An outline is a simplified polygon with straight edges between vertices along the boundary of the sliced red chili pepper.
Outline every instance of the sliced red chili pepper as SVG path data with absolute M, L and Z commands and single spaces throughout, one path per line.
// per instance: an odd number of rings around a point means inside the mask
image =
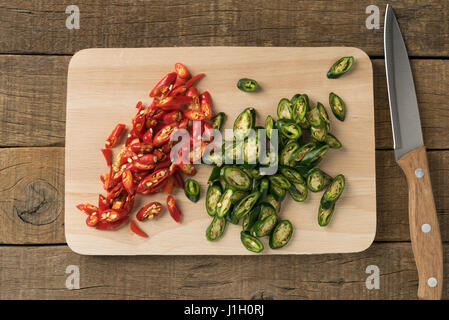
M 132 120 L 133 128 L 137 133 L 143 132 L 141 131 L 145 128 L 146 120 L 146 110 L 144 110 L 142 106 L 141 104 L 139 109 L 138 107 L 138 111 L 136 115 L 135 115 Z
M 104 222 L 100 221 L 96 226 L 96 229 L 101 230 L 115 230 L 119 228 L 119 227 L 123 225 L 128 221 L 129 217 L 130 216 L 124 216 L 123 218 L 115 222 L 109 223 L 111 222 Z
M 159 101 L 157 105 L 157 107 L 162 109 L 165 110 L 179 110 L 182 106 L 191 102 L 192 98 L 188 96 L 169 96 Z
M 190 87 L 186 92 L 186 96 L 187 96 L 192 98 L 191 102 L 188 104 L 187 108 L 188 110 L 192 110 L 201 111 L 201 109 L 198 91 L 196 88 L 197 87 Z
M 126 125 L 124 124 L 117 124 L 117 125 L 113 130 L 110 135 L 107 139 L 105 143 L 106 148 L 110 148 L 114 147 L 118 140 L 118 139 L 126 127 Z
M 104 148 L 106 149 L 101 149 L 101 153 L 102 152 L 104 157 L 106 161 L 107 166 L 110 166 L 111 164 L 112 154 L 112 150 L 109 148 Z
M 211 97 L 208 91 L 204 91 L 200 96 L 201 111 L 204 113 L 207 120 L 210 120 L 212 116 Z
M 213 137 L 213 130 L 212 126 L 208 123 L 207 122 L 203 122 L 203 135 L 206 139 L 207 141 L 211 141 Z
M 90 227 L 96 226 L 99 223 L 99 219 L 98 214 L 91 214 L 93 215 L 89 215 L 86 219 L 86 225 Z
M 173 123 L 171 124 L 166 125 L 163 127 L 157 132 L 153 139 L 153 145 L 156 147 L 163 145 L 166 142 L 170 140 L 171 135 L 177 127 L 177 123 Z
M 119 157 L 120 161 L 119 160 L 120 165 L 124 164 L 125 163 L 130 163 L 133 161 L 131 160 L 137 159 L 137 154 L 131 150 L 129 148 L 133 149 L 131 148 L 134 144 L 127 148 L 121 150 Z
M 181 63 L 176 63 L 175 66 L 175 70 L 177 74 L 180 78 L 185 79 L 189 77 L 190 75 L 186 67 Z
M 176 86 L 176 83 L 175 86 L 173 90 L 169 93 L 169 96 L 173 96 L 180 95 L 184 94 L 187 90 L 187 86 L 186 88 L 185 85 Z
M 153 128 L 149 128 L 145 133 L 142 138 L 142 142 L 145 144 L 152 144 L 153 136 Z
M 175 82 L 177 78 L 177 76 L 176 72 L 172 72 L 163 77 L 150 92 L 149 96 L 152 97 L 160 96 L 164 94 L 170 90 L 170 86 L 172 86 Z
M 172 193 L 174 186 L 175 180 L 173 176 L 170 176 L 167 181 L 163 189 L 164 194 L 168 194 L 167 195 Z
M 152 140 L 150 143 L 139 143 L 141 142 L 131 145 L 130 147 L 133 153 L 140 154 L 142 153 L 144 154 L 149 153 L 153 151 L 154 147 L 152 144 Z
M 121 211 L 112 209 L 108 209 L 108 210 L 101 212 L 100 216 L 100 220 L 103 222 L 112 223 L 120 220 L 127 214 Z
M 185 80 L 181 78 L 178 78 L 175 83 L 173 87 L 174 88 L 176 88 L 185 84 Z
M 123 209 L 125 202 L 126 197 L 126 193 L 124 193 L 122 192 L 119 196 L 112 200 L 112 205 L 110 209 L 116 210 L 120 210 Z M 104 210 L 103 212 L 106 211 L 108 210 Z
M 206 117 L 206 115 L 200 111 L 193 110 L 189 110 L 185 112 L 184 113 L 184 117 L 190 120 L 196 121 L 200 121 L 205 119 Z
M 187 175 L 192 176 L 196 174 L 196 169 L 194 165 L 190 163 L 182 163 L 178 166 L 182 172 Z
M 98 207 L 100 211 L 104 211 L 105 210 L 110 209 L 110 205 L 109 201 L 106 200 L 106 196 L 105 198 L 102 194 L 99 194 Z
M 161 214 L 163 207 L 161 203 L 155 201 L 149 203 L 140 209 L 136 215 L 136 219 L 139 221 L 143 221 L 147 219 L 151 220 L 155 217 L 159 216 Z
M 134 194 L 135 190 L 134 185 L 133 176 L 130 170 L 126 169 L 125 169 L 122 174 L 122 179 L 123 185 L 126 191 L 130 194 Z
M 142 237 L 148 237 L 148 234 L 144 232 L 144 231 L 140 229 L 134 221 L 135 220 L 131 220 L 130 223 L 130 227 L 131 231 L 138 235 Z
M 98 212 L 99 210 L 99 208 L 95 206 L 88 203 L 84 203 L 86 204 L 80 204 L 76 206 L 77 208 L 78 209 L 86 214 L 90 215 L 95 212 Z
M 123 183 L 120 183 L 117 185 L 108 192 L 106 199 L 109 201 L 110 201 L 118 197 L 123 190 Z
M 135 195 L 133 194 L 127 194 L 126 199 L 125 197 L 125 202 L 123 206 L 123 209 L 128 213 L 132 211 L 134 205 Z
M 181 129 L 187 129 L 189 124 L 189 119 L 185 119 L 180 122 L 178 127 Z
M 159 148 L 160 149 L 155 149 L 153 153 L 157 158 L 157 160 L 158 162 L 163 161 L 167 158 L 167 155 Z
M 137 161 L 130 163 L 127 167 L 130 171 L 134 173 L 146 171 L 150 170 L 155 168 L 157 166 L 154 164 L 144 164 L 140 163 Z
M 140 164 L 147 165 L 151 164 L 155 164 L 157 162 L 158 158 L 156 155 L 149 153 L 148 154 L 144 154 L 144 155 L 138 158 L 137 162 Z
M 169 124 L 174 122 L 178 122 L 182 120 L 183 118 L 183 116 L 181 112 L 179 111 L 173 111 L 164 115 L 163 120 L 164 123 Z
M 188 88 L 192 86 L 194 84 L 201 78 L 206 74 L 202 73 L 199 73 L 201 74 L 198 74 L 193 77 L 186 82 L 185 86 Z
M 178 170 L 175 170 L 174 175 L 176 181 L 179 188 L 184 189 L 184 180 L 181 174 Z
M 169 171 L 167 168 L 163 168 L 155 171 L 143 179 L 139 184 L 137 188 L 137 193 L 145 193 L 154 191 L 163 181 L 167 179 L 169 175 Z
M 173 146 L 174 142 L 173 141 L 169 141 L 163 145 L 162 146 L 160 149 L 165 155 L 169 155 L 170 152 Z
M 171 216 L 175 221 L 179 223 L 181 218 L 181 212 L 178 207 L 173 197 L 174 196 L 169 195 L 167 198 L 167 207 L 169 211 Z

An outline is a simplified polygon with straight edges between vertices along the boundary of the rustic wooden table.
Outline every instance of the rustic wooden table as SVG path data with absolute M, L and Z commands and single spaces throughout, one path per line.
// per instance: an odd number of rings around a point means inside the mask
M 417 290 L 417 275 L 409 239 L 406 180 L 394 161 L 383 56 L 383 17 L 386 1 L 375 1 L 380 10 L 380 29 L 367 29 L 365 22 L 369 15 L 365 10 L 373 1 L 287 1 L 185 1 L 171 0 L 149 1 L 131 0 L 117 1 L 95 0 L 60 1 L 0 0 L 0 285 L 0 299 L 210 299 L 415 299 Z M 66 247 L 64 233 L 64 166 L 66 83 L 68 63 L 73 53 L 83 48 L 103 47 L 222 46 L 356 46 L 366 51 L 372 59 L 374 71 L 375 100 L 377 195 L 378 219 L 376 239 L 372 246 L 363 253 L 307 256 L 191 256 L 105 257 L 79 256 Z M 392 1 L 409 50 L 421 115 L 425 143 L 429 150 L 428 155 L 445 254 L 445 270 L 449 272 L 449 199 L 447 195 L 449 162 L 449 34 L 449 1 Z M 73 1 L 80 9 L 80 29 L 66 29 L 66 9 Z M 80 266 L 80 290 L 66 289 L 66 268 L 70 265 Z M 365 283 L 367 277 L 366 268 L 371 265 L 378 266 L 380 273 L 380 288 L 368 290 Z M 448 298 L 449 276 L 445 276 L 444 298 Z

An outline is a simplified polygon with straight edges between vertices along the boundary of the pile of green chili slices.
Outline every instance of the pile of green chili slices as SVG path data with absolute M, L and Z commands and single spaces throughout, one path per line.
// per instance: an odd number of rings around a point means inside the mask
M 224 144 L 221 155 L 214 154 L 209 156 L 208 162 L 215 163 L 208 181 L 209 185 L 206 197 L 206 211 L 213 219 L 206 231 L 206 237 L 210 242 L 219 239 L 223 234 L 228 223 L 237 224 L 242 221 L 241 242 L 249 250 L 257 253 L 264 250 L 264 246 L 260 238 L 267 237 L 270 248 L 277 249 L 285 246 L 292 239 L 293 227 L 290 221 L 280 218 L 281 205 L 287 194 L 296 202 L 306 201 L 309 192 L 319 192 L 324 190 L 318 210 L 318 224 L 323 227 L 328 225 L 334 212 L 336 203 L 345 188 L 345 179 L 342 173 L 333 178 L 317 167 L 330 148 L 339 149 L 343 145 L 330 131 L 330 119 L 323 103 L 317 102 L 316 106 L 311 107 L 307 94 L 296 94 L 290 99 L 284 98 L 280 100 L 277 109 L 277 121 L 271 116 L 267 117 L 265 123 L 265 137 L 261 135 L 263 127 L 256 127 L 256 111 L 252 108 L 247 108 L 234 120 L 234 140 L 230 143 Z M 334 79 L 347 72 L 353 64 L 353 57 L 345 57 L 338 60 L 329 70 L 328 77 Z M 334 93 L 329 94 L 329 105 L 337 120 L 344 121 L 347 110 L 342 99 Z M 237 86 L 243 91 L 254 91 L 258 83 L 250 79 L 242 79 Z M 278 153 L 261 149 L 260 139 L 270 144 L 272 140 L 279 141 Z M 276 166 L 276 170 L 267 176 L 262 169 L 268 166 Z M 262 152 L 265 157 L 260 161 Z

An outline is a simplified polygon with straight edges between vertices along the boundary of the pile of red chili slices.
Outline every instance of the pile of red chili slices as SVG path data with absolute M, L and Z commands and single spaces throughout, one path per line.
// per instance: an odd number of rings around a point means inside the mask
M 126 128 L 126 124 L 118 124 L 107 139 L 105 143 L 105 148 L 101 150 L 111 171 L 100 177 L 107 195 L 99 194 L 98 207 L 87 203 L 77 205 L 78 209 L 87 214 L 86 225 L 102 230 L 115 230 L 129 221 L 129 215 L 132 211 L 136 193 L 146 195 L 162 191 L 167 195 L 167 206 L 171 216 L 176 222 L 180 222 L 181 213 L 171 193 L 174 187 L 184 188 L 184 182 L 181 172 L 189 176 L 195 176 L 196 172 L 191 153 L 189 158 L 190 162 L 186 161 L 176 164 L 171 162 L 170 155 L 174 142 L 169 140 L 171 136 L 177 129 L 186 129 L 190 136 L 190 144 L 193 140 L 193 132 L 190 120 L 200 121 L 202 132 L 207 132 L 213 129 L 207 121 L 211 120 L 212 114 L 210 94 L 206 91 L 199 94 L 197 88 L 193 86 L 205 74 L 201 73 L 192 78 L 184 65 L 176 62 L 175 67 L 176 72 L 171 72 L 161 79 L 151 91 L 149 96 L 155 99 L 149 107 L 145 107 L 141 101 L 137 103 L 137 113 L 132 119 L 132 127 L 124 145 L 113 164 L 112 159 L 112 149 L 115 145 Z M 159 215 L 163 209 L 162 204 L 154 201 L 147 204 L 138 211 L 136 219 L 140 221 L 150 220 Z M 131 220 L 130 227 L 133 232 L 144 237 L 149 236 L 138 227 L 135 221 Z M 202 151 L 207 143 L 201 140 Z

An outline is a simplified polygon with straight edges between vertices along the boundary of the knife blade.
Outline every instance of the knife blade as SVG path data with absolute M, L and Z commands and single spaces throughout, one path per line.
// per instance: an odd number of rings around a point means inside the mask
M 387 83 L 391 116 L 395 158 L 407 178 L 409 193 L 409 212 L 410 234 L 413 252 L 418 271 L 418 297 L 424 299 L 441 299 L 443 280 L 443 266 L 442 245 L 435 205 L 432 190 L 425 146 L 424 146 L 415 87 L 405 44 L 394 12 L 391 6 L 387 4 L 384 27 L 384 46 Z

